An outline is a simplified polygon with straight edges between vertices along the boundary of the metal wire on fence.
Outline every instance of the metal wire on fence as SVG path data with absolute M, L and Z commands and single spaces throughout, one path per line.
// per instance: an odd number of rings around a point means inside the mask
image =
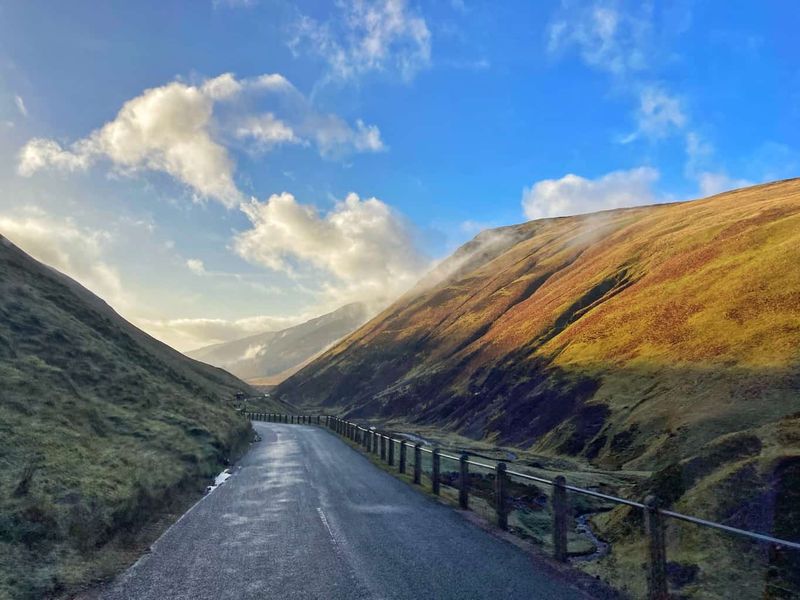
M 666 509 L 660 505 L 658 498 L 650 496 L 641 502 L 567 484 L 563 475 L 550 479 L 507 469 L 505 462 L 491 465 L 469 459 L 466 453 L 459 456 L 444 453 L 438 448 L 427 448 L 418 442 L 411 446 L 408 442 L 330 415 L 316 415 L 316 424 L 322 424 L 364 448 L 366 452 L 377 455 L 390 466 L 396 465 L 400 473 L 405 473 L 409 463 L 409 448 L 413 449 L 413 483 L 421 486 L 423 473 L 422 454 L 430 455 L 430 483 L 433 494 L 440 495 L 442 482 L 441 459 L 458 462 L 459 468 L 455 482 L 459 492 L 459 505 L 464 509 L 468 508 L 470 495 L 470 466 L 488 470 L 494 474 L 493 497 L 497 523 L 503 529 L 507 529 L 509 512 L 507 488 L 512 478 L 538 483 L 552 488 L 550 499 L 552 506 L 552 545 L 555 558 L 561 561 L 567 561 L 567 528 L 568 492 L 630 507 L 642 511 L 647 539 L 647 586 L 649 598 L 660 600 L 668 598 L 666 549 L 664 519 L 673 519 L 747 538 L 783 549 L 800 550 L 800 543 L 719 523 Z M 276 414 L 246 413 L 251 420 L 285 423 L 314 423 L 314 417 Z M 396 459 L 395 445 L 399 445 L 399 463 Z

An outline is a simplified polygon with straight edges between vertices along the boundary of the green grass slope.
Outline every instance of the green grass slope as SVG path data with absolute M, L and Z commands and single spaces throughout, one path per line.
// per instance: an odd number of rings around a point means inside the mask
M 131 559 L 129 549 L 148 535 L 147 528 L 169 511 L 199 494 L 208 477 L 220 471 L 224 462 L 242 450 L 249 440 L 249 424 L 230 407 L 234 392 L 250 388 L 224 371 L 193 361 L 136 329 L 95 296 L 70 279 L 37 262 L 0 236 L 0 598 L 39 598 L 65 593 L 93 580 L 109 576 Z
M 800 539 L 800 519 L 795 504 L 800 490 L 800 180 L 789 180 L 740 190 L 696 201 L 545 220 L 485 232 L 459 250 L 410 293 L 284 383 L 276 393 L 298 404 L 337 407 L 356 417 L 388 418 L 397 417 L 550 455 L 578 457 L 602 468 L 653 471 L 649 484 L 630 493 L 657 492 L 678 509 L 737 526 Z M 675 541 L 672 556 L 711 567 L 718 544 L 700 535 L 709 550 L 693 556 Z M 631 525 L 617 511 L 603 523 L 605 534 L 621 548 Z M 638 564 L 617 562 L 620 580 L 638 570 Z M 783 557 L 770 562 L 780 573 Z M 731 555 L 751 556 L 734 548 Z

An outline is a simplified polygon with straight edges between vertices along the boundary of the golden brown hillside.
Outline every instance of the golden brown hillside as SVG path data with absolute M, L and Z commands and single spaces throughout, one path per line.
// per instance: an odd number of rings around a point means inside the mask
M 600 467 L 653 471 L 649 486 L 677 508 L 742 527 L 800 538 L 800 515 L 785 510 L 800 493 L 800 180 L 789 180 L 744 189 L 696 201 L 545 220 L 485 232 L 459 250 L 411 292 L 279 387 L 278 394 L 294 402 L 344 409 L 351 417 L 398 417 L 548 454 L 578 456 Z M 606 525 L 606 537 L 622 539 L 625 528 L 612 519 Z
M 687 454 L 716 435 L 768 423 L 800 409 L 800 250 L 800 181 L 792 180 L 726 193 L 704 200 L 537 221 L 480 234 L 438 269 L 457 269 L 439 284 L 424 283 L 280 387 L 280 391 L 298 402 L 345 406 L 359 415 L 416 414 L 420 421 L 440 423 L 478 436 L 498 435 L 502 440 L 575 454 L 582 453 L 607 463 L 650 466 Z

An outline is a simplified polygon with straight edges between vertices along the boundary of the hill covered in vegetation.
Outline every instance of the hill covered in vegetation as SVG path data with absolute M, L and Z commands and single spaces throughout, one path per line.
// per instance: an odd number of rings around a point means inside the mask
M 301 404 L 338 408 L 352 417 L 379 419 L 398 418 L 549 455 L 577 457 L 599 468 L 652 472 L 647 484 L 630 493 L 656 492 L 677 509 L 751 530 L 768 531 L 792 539 L 800 539 L 796 501 L 800 492 L 800 179 L 757 186 L 694 201 L 543 220 L 484 232 L 460 249 L 404 297 L 281 385 L 276 393 Z M 691 564 L 710 565 L 716 560 L 740 560 L 749 553 L 734 546 L 722 553 L 719 540 L 700 537 Z M 630 542 L 630 522 L 617 511 L 605 520 L 603 534 L 621 547 Z M 641 547 L 629 554 L 631 565 L 641 563 Z
M 133 327 L 100 299 L 65 276 L 36 261 L 0 235 L 0 598 L 40 598 L 67 592 L 87 582 L 111 575 L 135 556 L 134 548 L 156 534 L 158 521 L 170 510 L 179 510 L 202 492 L 207 480 L 246 447 L 252 434 L 247 421 L 231 405 L 236 391 L 250 392 L 248 386 L 228 373 L 190 359 Z

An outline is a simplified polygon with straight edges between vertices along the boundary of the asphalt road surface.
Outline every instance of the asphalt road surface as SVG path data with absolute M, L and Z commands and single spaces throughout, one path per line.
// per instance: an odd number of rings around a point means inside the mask
M 557 600 L 588 597 L 560 577 L 545 574 L 522 550 L 477 528 L 455 512 L 386 473 L 325 429 L 315 426 L 256 423 L 260 437 L 228 480 L 187 511 L 153 546 L 151 550 L 102 594 L 103 600 L 232 599 L 328 599 L 433 598 L 437 599 L 514 598 Z

